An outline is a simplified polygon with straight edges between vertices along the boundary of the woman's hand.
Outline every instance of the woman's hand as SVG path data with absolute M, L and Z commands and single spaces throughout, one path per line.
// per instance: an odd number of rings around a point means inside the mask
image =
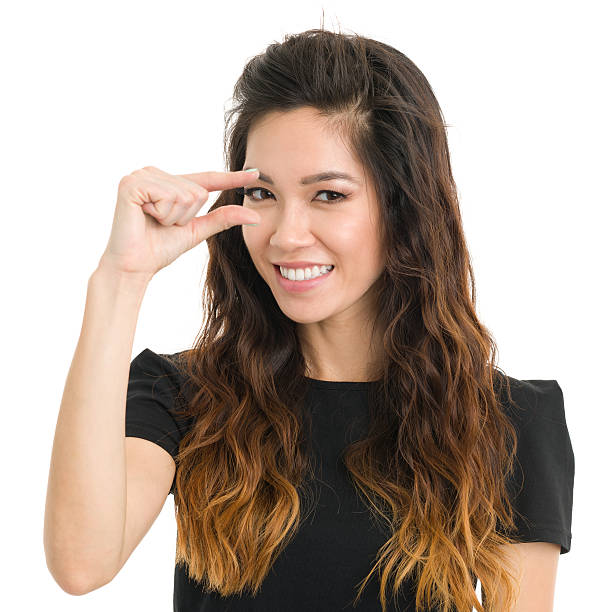
M 172 175 L 154 167 L 148 166 L 123 177 L 119 183 L 118 194 L 111 234 L 106 248 L 99 262 L 121 273 L 149 279 L 181 255 L 215 234 L 237 225 L 260 222 L 260 217 L 256 212 L 239 205 L 226 205 L 199 217 L 195 216 L 208 199 L 209 192 L 240 187 L 248 184 L 258 177 L 259 171 L 245 171 L 225 172 L 211 171 L 192 174 Z

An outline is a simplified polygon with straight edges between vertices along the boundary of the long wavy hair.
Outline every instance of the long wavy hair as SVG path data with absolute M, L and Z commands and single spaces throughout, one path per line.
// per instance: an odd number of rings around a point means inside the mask
M 498 347 L 476 314 L 474 277 L 463 229 L 442 112 L 427 79 L 411 60 L 390 45 L 355 34 L 335 33 L 321 28 L 285 36 L 248 61 L 234 88 L 234 106 L 225 113 L 225 160 L 228 171 L 243 169 L 250 125 L 268 112 L 313 107 L 342 133 L 373 180 L 380 208 L 380 239 L 386 250 L 384 271 L 374 285 L 377 329 L 384 330 L 380 377 L 367 387 L 370 413 L 367 435 L 344 449 L 342 459 L 354 486 L 388 536 L 370 572 L 361 581 L 354 605 L 374 571 L 379 570 L 381 608 L 386 611 L 387 583 L 391 583 L 394 598 L 405 579 L 415 579 L 417 609 L 438 606 L 445 611 L 485 611 L 476 595 L 476 578 L 481 584 L 484 603 L 502 588 L 504 610 L 509 610 L 518 596 L 518 580 L 509 570 L 504 544 L 515 543 L 513 511 L 506 485 L 517 447 L 517 434 L 499 399 L 503 381 L 510 402 L 510 380 L 496 364 Z M 177 533 L 176 563 L 185 565 L 191 578 L 222 595 L 257 593 L 271 567 L 307 515 L 308 477 L 312 474 L 309 413 L 304 407 L 307 388 L 306 363 L 294 322 L 283 313 L 252 261 L 238 225 L 208 238 L 209 260 L 203 298 L 206 317 L 191 349 L 180 353 L 180 365 L 193 388 L 177 414 L 193 419 L 177 455 L 175 506 Z M 242 204 L 240 190 L 222 191 L 210 210 L 229 204 Z

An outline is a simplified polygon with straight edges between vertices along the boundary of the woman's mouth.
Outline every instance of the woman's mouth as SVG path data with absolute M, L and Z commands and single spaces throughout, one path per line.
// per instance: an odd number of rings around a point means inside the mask
M 287 291 L 295 293 L 302 293 L 318 286 L 324 282 L 332 274 L 335 269 L 333 265 L 330 270 L 314 278 L 306 280 L 291 280 L 283 276 L 280 271 L 280 266 L 274 265 L 276 277 L 280 286 Z

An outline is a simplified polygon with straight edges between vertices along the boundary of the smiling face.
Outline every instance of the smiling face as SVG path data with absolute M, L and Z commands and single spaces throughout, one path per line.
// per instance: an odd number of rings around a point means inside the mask
M 303 324 L 334 321 L 350 324 L 361 324 L 375 306 L 371 303 L 367 292 L 383 271 L 383 256 L 378 234 L 379 208 L 374 189 L 363 167 L 347 148 L 346 144 L 312 108 L 306 107 L 286 112 L 271 112 L 254 124 L 249 131 L 244 168 L 259 168 L 259 178 L 245 189 L 244 206 L 256 210 L 262 219 L 258 226 L 242 226 L 244 241 L 258 272 L 269 286 L 280 308 L 288 318 Z M 292 267 L 306 267 L 292 262 L 306 262 L 334 265 L 333 271 L 315 281 L 285 281 L 274 263 L 291 262 Z M 318 177 L 303 184 L 305 178 L 330 172 L 344 173 L 354 180 Z

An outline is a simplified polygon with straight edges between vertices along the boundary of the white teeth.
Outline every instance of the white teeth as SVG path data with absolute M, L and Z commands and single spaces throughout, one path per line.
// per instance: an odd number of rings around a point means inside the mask
M 282 276 L 293 281 L 299 281 L 312 279 L 329 272 L 334 267 L 331 265 L 327 265 L 323 266 L 313 266 L 312 268 L 296 269 L 279 266 Z

